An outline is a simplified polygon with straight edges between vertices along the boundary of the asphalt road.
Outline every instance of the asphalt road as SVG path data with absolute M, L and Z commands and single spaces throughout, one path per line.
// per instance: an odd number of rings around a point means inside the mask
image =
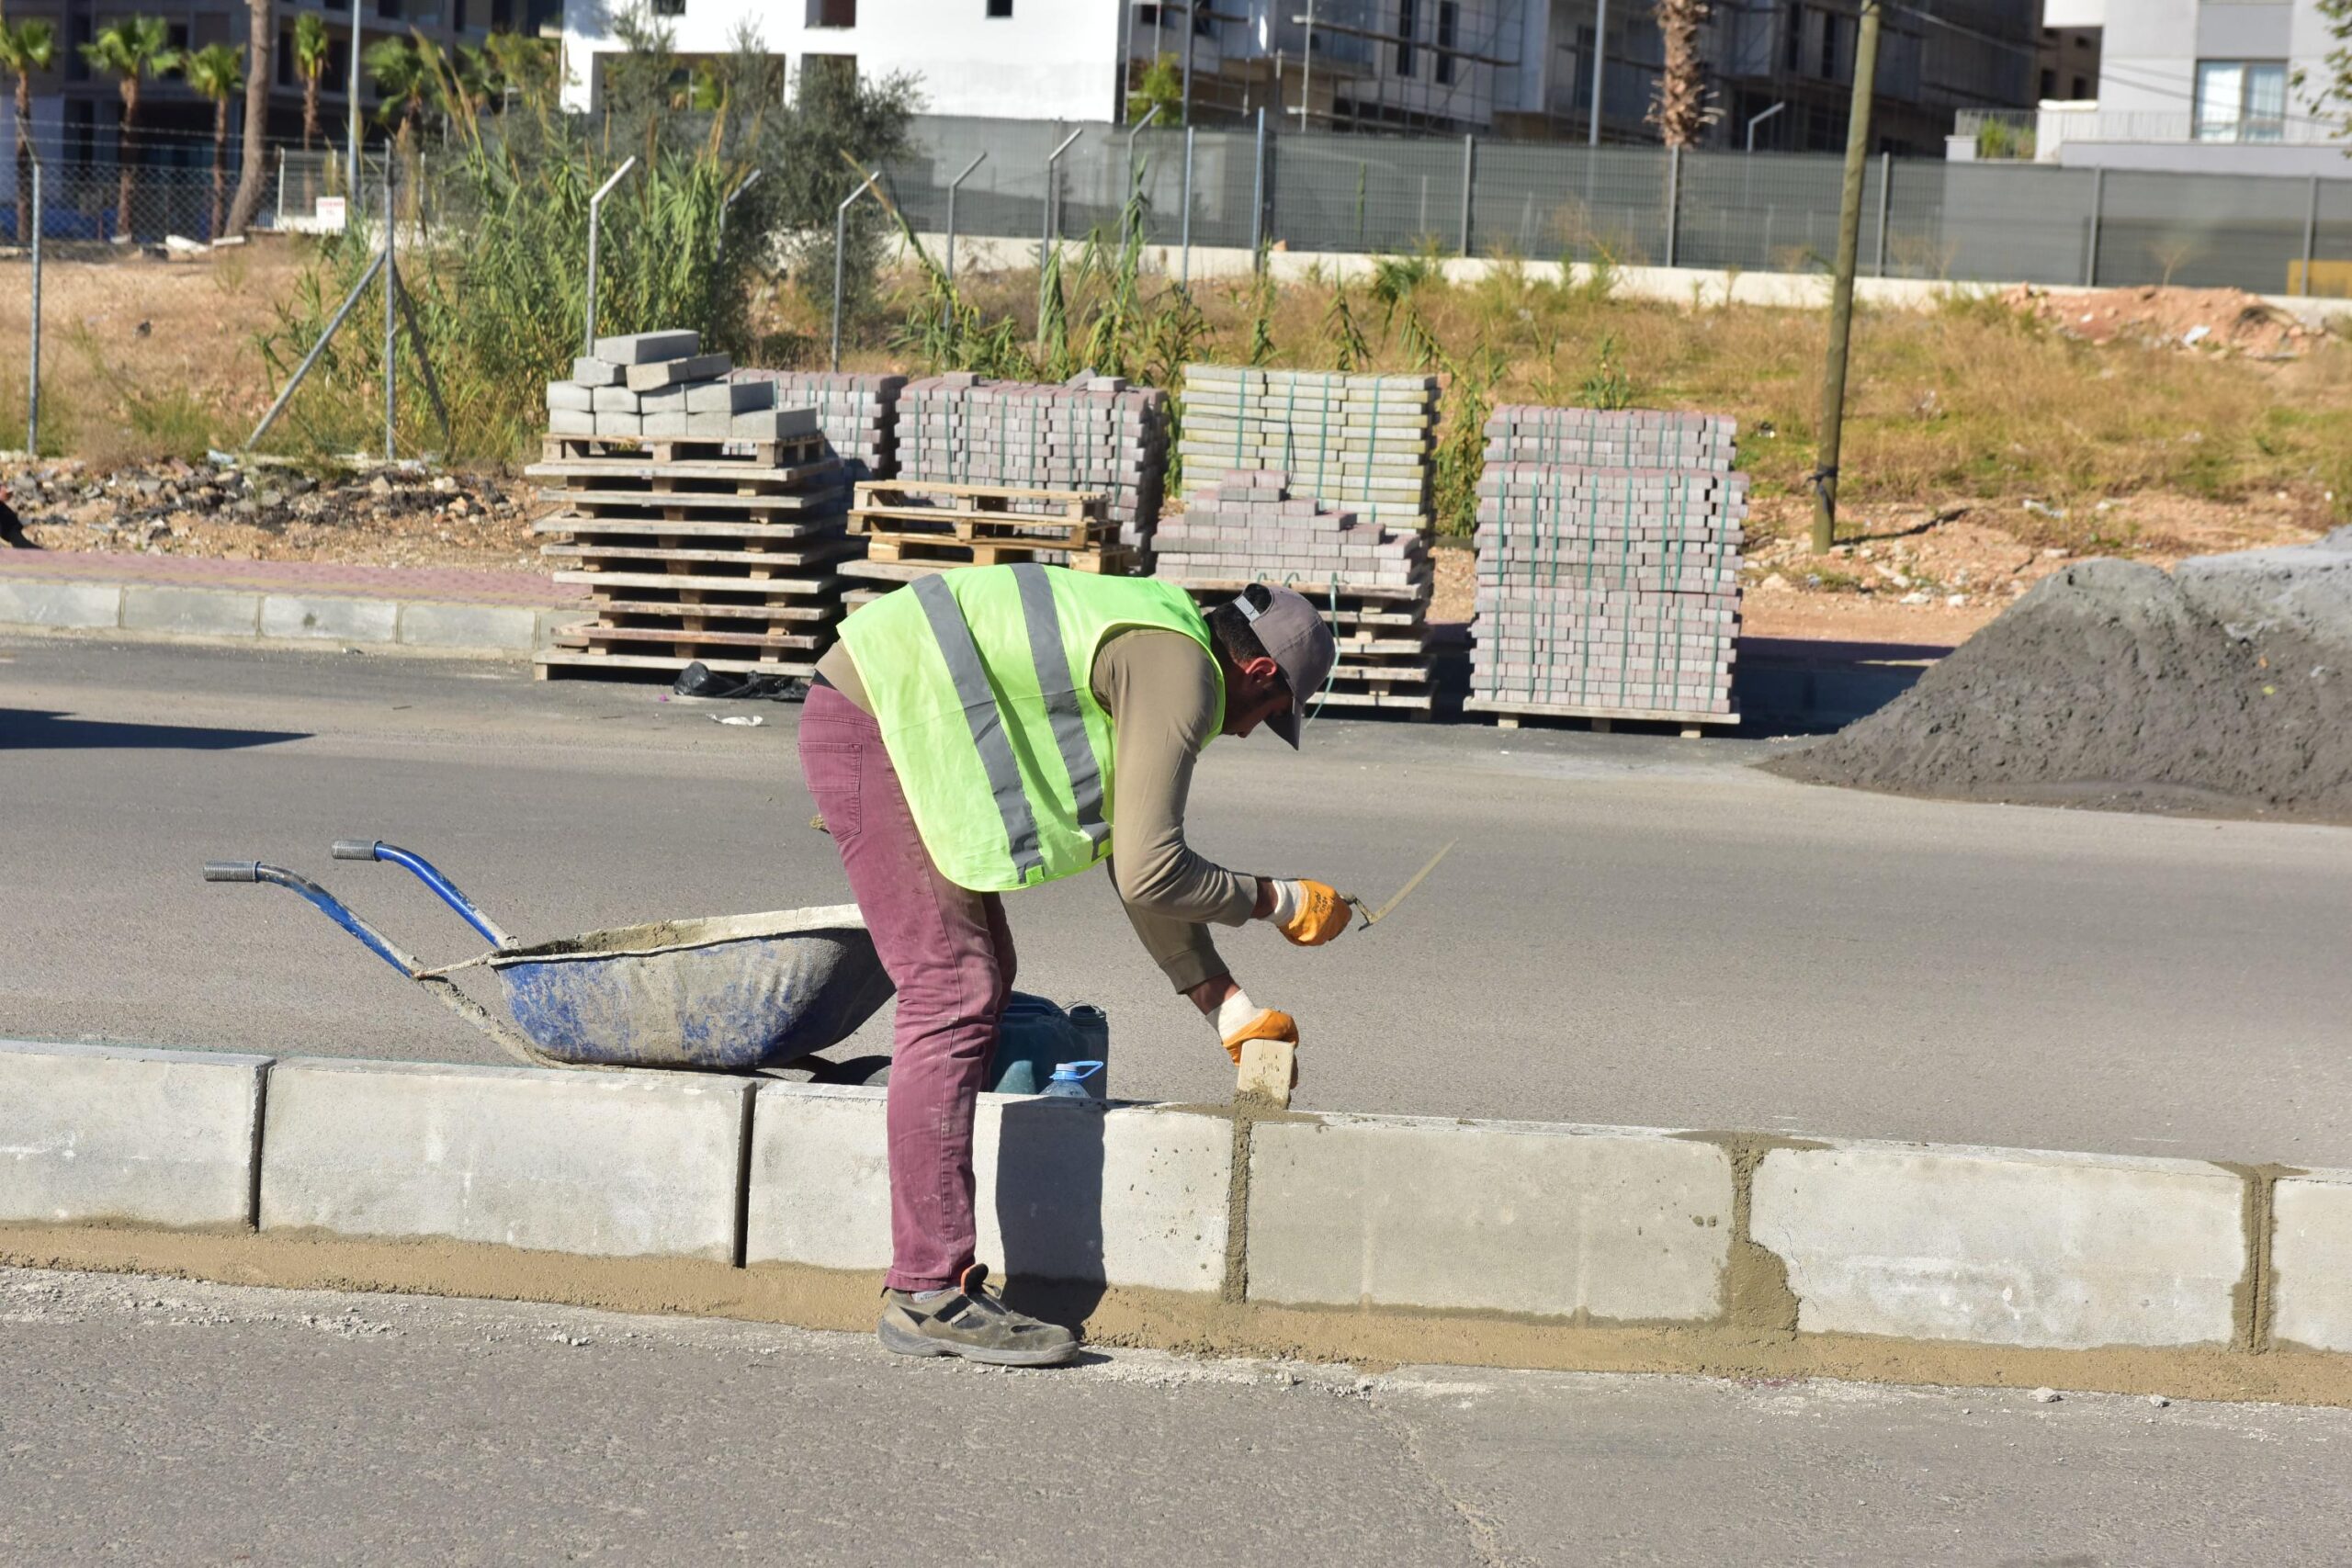
M 1313 1108 L 1905 1138 L 2352 1167 L 2352 829 L 1919 802 L 1793 784 L 1749 769 L 1774 743 L 1323 720 L 1296 756 L 1270 738 L 1212 748 L 1196 783 L 1191 825 L 1204 852 L 1242 868 L 1315 874 L 1381 899 L 1449 838 L 1461 847 L 1390 921 L 1317 953 L 1291 950 L 1262 926 L 1232 934 L 1225 951 L 1254 999 L 1296 1012 L 1306 1032 L 1301 1103 Z M 667 702 L 658 688 L 535 682 L 511 666 L 18 637 L 0 643 L 0 749 L 8 795 L 0 853 L 0 1032 L 305 1053 L 491 1061 L 492 1047 L 288 894 L 198 880 L 205 858 L 265 858 L 317 874 L 432 960 L 467 956 L 477 939 L 398 870 L 329 861 L 333 838 L 376 835 L 429 854 L 515 931 L 539 937 L 646 919 L 837 902 L 847 887 L 797 773 L 792 706 Z M 1100 876 L 1014 896 L 1023 987 L 1111 1010 L 1113 1092 L 1134 1098 L 1224 1099 L 1233 1080 L 1222 1051 L 1143 956 Z M 723 712 L 763 716 L 756 729 L 714 724 Z M 880 1020 L 847 1053 L 888 1042 Z
M 868 1337 L 492 1303 L 268 1291 L 162 1280 L 0 1270 L 0 1561 L 27 1563 L 474 1564 L 785 1562 L 817 1564 L 1317 1564 L 1938 1563 L 2047 1565 L 2282 1564 L 2341 1561 L 2352 1412 L 2071 1393 L 2046 1404 L 2021 1392 L 1403 1368 L 1371 1377 L 1340 1367 L 1092 1353 L 1073 1368 L 1019 1373 L 892 1358 Z

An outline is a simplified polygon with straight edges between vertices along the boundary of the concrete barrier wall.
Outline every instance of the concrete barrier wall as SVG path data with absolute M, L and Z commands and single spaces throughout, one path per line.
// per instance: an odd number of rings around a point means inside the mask
M 1694 1365 L 1734 1365 L 1764 1342 L 1967 1347 L 2018 1355 L 2171 1351 L 2246 1364 L 2277 1350 L 2351 1395 L 2352 1354 L 2352 1176 L 2129 1157 L 1526 1123 L 1063 1101 L 983 1095 L 975 1147 L 981 1258 L 1010 1277 L 1186 1303 L 1291 1337 L 1308 1312 L 1379 1324 L 1385 1314 L 1476 1314 L 1526 1335 L 1692 1336 Z M 471 1243 L 533 1264 L 540 1282 L 608 1260 L 685 1260 L 742 1280 L 741 1268 L 877 1275 L 889 1258 L 885 1093 L 685 1073 L 571 1072 L 0 1043 L 0 1226 L 209 1227 L 284 1239 Z M 1151 1309 L 1173 1343 L 1194 1343 L 1162 1307 Z

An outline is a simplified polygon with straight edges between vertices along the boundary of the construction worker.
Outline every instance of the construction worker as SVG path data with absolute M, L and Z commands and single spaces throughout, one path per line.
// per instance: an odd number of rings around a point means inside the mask
M 1322 945 L 1347 929 L 1348 905 L 1325 883 L 1235 874 L 1203 859 L 1186 844 L 1182 823 L 1196 755 L 1216 735 L 1248 736 L 1261 723 L 1297 747 L 1304 701 L 1321 690 L 1335 659 L 1334 637 L 1306 598 L 1261 583 L 1204 616 L 1179 585 L 1027 564 L 955 570 L 922 579 L 853 613 L 818 669 L 800 721 L 799 751 L 806 778 L 899 999 L 887 1112 L 893 1235 L 878 1334 L 891 1350 L 1013 1365 L 1053 1365 L 1076 1352 L 1069 1330 L 1014 1312 L 983 1289 L 987 1268 L 976 1262 L 972 1148 L 976 1105 L 1017 967 L 1001 895 L 1108 863 L 1134 929 L 1173 984 L 1209 1021 L 1235 1062 L 1251 1039 L 1298 1040 L 1293 1019 L 1252 1003 L 1218 956 L 1207 927 L 1266 919 L 1295 944 Z

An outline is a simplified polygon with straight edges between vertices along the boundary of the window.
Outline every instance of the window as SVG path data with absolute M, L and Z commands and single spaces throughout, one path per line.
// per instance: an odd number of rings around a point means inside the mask
M 1396 75 L 1409 78 L 1415 74 L 1416 54 L 1414 44 L 1417 20 L 1418 0 L 1398 0 L 1397 40 L 1395 46 L 1394 68 Z
M 2285 62 L 2231 62 L 2199 61 L 2197 67 L 2194 139 L 2200 141 L 2277 141 L 2282 139 L 2286 107 L 2287 68 Z
M 986 0 L 986 17 L 990 19 L 1011 19 L 1013 15 L 1013 0 Z
M 856 0 L 807 0 L 806 26 L 809 28 L 853 28 L 856 26 Z
M 273 59 L 275 85 L 289 88 L 296 85 L 293 57 L 292 34 L 290 28 L 280 28 Z
M 467 0 L 452 0 L 451 16 L 452 19 L 451 24 L 453 30 L 461 32 L 467 29 L 469 20 Z
M 2080 101 L 2092 99 L 2095 96 L 2087 77 L 2077 73 L 2072 78 L 2071 90 L 2072 100 Z
M 1576 30 L 1574 81 L 1572 105 L 1577 111 L 1589 111 L 1591 104 L 1592 67 L 1594 53 L 1594 28 L 1589 25 L 1579 25 Z
M 854 92 L 856 81 L 856 57 L 853 55 L 810 53 L 803 57 L 800 88 L 803 106 L 826 102 L 831 94 L 845 96 Z
M 1827 80 L 1838 80 L 1841 26 L 1846 19 L 1838 13 L 1826 11 L 1821 14 L 1821 38 L 1817 75 Z
M 1802 69 L 1804 10 L 1803 6 L 1792 6 L 1789 11 L 1788 28 L 1785 40 L 1784 65 L 1787 70 L 1793 72 Z
M 652 14 L 659 17 L 682 17 L 686 14 L 686 0 L 651 0 Z M 461 6 L 464 0 L 457 0 Z
M 1436 46 L 1433 71 L 1434 81 L 1440 85 L 1450 85 L 1454 81 L 1455 59 L 1452 51 L 1457 43 L 1459 0 L 1439 0 L 1437 12 Z
M 2053 69 L 2044 68 L 2040 73 L 2040 82 L 2039 94 L 2043 98 L 2052 98 L 2055 96 L 2055 85 L 2056 73 Z
M 379 17 L 397 19 L 402 16 L 402 0 L 377 0 L 376 13 Z

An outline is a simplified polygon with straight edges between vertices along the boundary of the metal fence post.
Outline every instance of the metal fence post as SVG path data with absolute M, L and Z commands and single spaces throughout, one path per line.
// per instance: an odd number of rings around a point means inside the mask
M 1082 125 L 1064 138 L 1046 160 L 1042 205 L 1044 217 L 1039 254 L 1038 307 L 1039 344 L 1042 352 L 1049 254 L 1057 254 L 1057 213 L 1058 160 L 1083 133 Z
M 587 246 L 582 356 L 593 356 L 598 318 L 597 306 L 598 258 L 602 204 L 622 178 L 636 166 L 637 158 L 632 154 L 592 196 L 588 211 Z
M 2316 241 L 2321 195 L 2321 179 L 2315 175 L 2309 178 L 2306 218 L 2303 237 L 2301 285 L 2296 293 L 2308 298 L 2312 292 L 2312 273 L 2315 262 Z
M 953 281 L 955 273 L 955 251 L 956 232 L 956 204 L 958 188 L 989 155 L 983 149 L 947 186 L 946 228 L 944 249 L 944 277 L 948 287 L 948 319 L 952 324 L 955 300 Z
M 1253 202 L 1250 243 L 1253 259 L 1253 271 L 1257 269 L 1263 244 L 1268 141 L 1264 110 L 1261 105 L 1256 112 L 1255 150 L 1253 183 Z
M 1679 241 L 1679 176 L 1682 148 L 1668 148 L 1668 175 L 1665 250 L 1665 265 L 1670 269 L 1678 265 Z
M 24 454 L 32 459 L 40 456 L 40 230 L 42 223 L 40 201 L 40 152 L 33 152 L 33 321 L 30 324 L 30 385 L 24 400 Z M 34 146 L 26 141 L 26 152 Z
M 763 169 L 754 167 L 732 190 L 724 199 L 717 226 L 717 237 L 714 246 L 714 259 L 723 254 L 724 237 L 728 216 L 732 207 L 763 175 Z
M 1463 188 L 1460 220 L 1460 254 L 1466 259 L 1472 254 L 1473 225 L 1473 198 L 1476 162 L 1476 134 L 1464 134 L 1463 141 Z
M 1891 153 L 1882 152 L 1880 167 L 1881 187 L 1877 216 L 1874 268 L 1875 276 L 1883 278 L 1885 275 L 1891 198 Z
M 384 290 L 384 381 L 385 412 L 384 439 L 386 462 L 395 458 L 397 277 L 395 254 L 396 215 L 394 201 L 394 166 L 396 160 L 388 155 L 385 165 L 384 190 L 385 231 L 382 256 L 382 280 Z
M 830 370 L 839 371 L 845 278 L 844 270 L 846 212 L 854 202 L 878 181 L 882 170 L 876 168 L 866 178 L 865 182 L 840 203 L 836 211 L 835 253 Z
M 2094 168 L 2083 283 L 2085 287 L 2096 287 L 2100 239 L 2100 228 L 2103 205 L 2104 167 Z
M 1189 289 L 1189 267 L 1191 245 L 1194 144 L 1195 129 L 1187 124 L 1185 130 L 1182 180 L 1181 231 L 1181 259 L 1180 287 Z

